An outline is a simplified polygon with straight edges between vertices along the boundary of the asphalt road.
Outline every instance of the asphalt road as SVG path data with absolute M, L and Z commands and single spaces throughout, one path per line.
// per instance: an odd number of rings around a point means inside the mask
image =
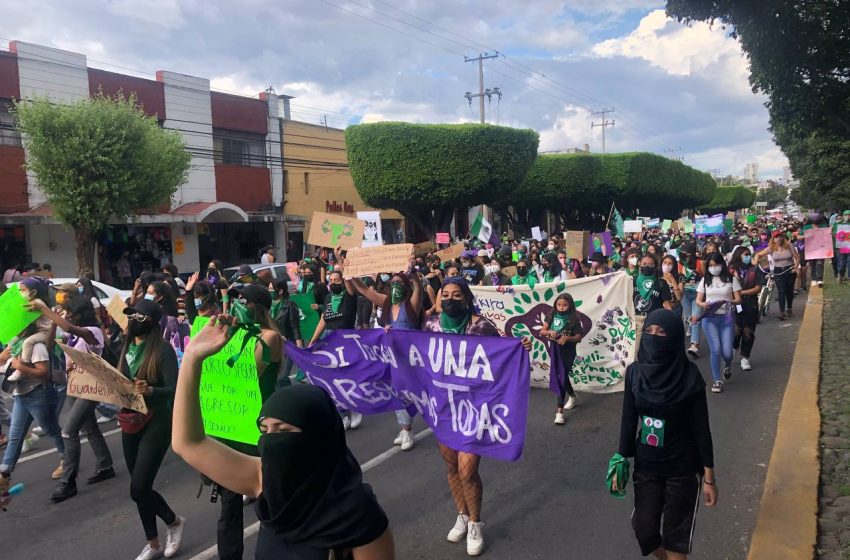
M 617 448 L 621 395 L 579 395 L 578 406 L 568 413 L 566 426 L 553 426 L 555 398 L 549 391 L 538 389 L 531 392 L 525 453 L 515 464 L 484 459 L 481 470 L 485 488 L 482 518 L 485 522 L 486 559 L 600 558 L 605 560 L 641 557 L 630 526 L 631 496 L 619 501 L 609 496 L 603 483 L 608 460 Z M 745 559 L 753 528 L 799 326 L 799 317 L 782 323 L 769 316 L 759 327 L 750 372 L 742 372 L 735 360 L 734 376 L 721 396 L 708 394 L 720 501 L 714 509 L 702 508 L 698 516 L 693 558 Z M 26 489 L 0 517 L 0 556 L 5 560 L 106 560 L 135 558 L 146 542 L 134 505 L 129 498 L 129 483 L 116 424 L 103 424 L 119 476 L 94 486 L 79 485 L 79 496 L 57 505 L 47 499 L 56 484 L 48 478 L 59 459 L 45 438 L 18 465 L 13 481 L 26 483 Z M 418 420 L 413 428 L 422 438 L 410 452 L 390 451 L 397 428 L 393 414 L 367 417 L 359 429 L 348 432 L 348 444 L 362 464 L 370 463 L 364 478 L 372 484 L 392 523 L 398 559 L 466 559 L 465 544 L 449 544 L 444 537 L 456 519 L 435 440 Z M 189 520 L 179 559 L 213 558 L 219 505 L 210 503 L 208 491 L 198 500 L 199 475 L 169 451 L 155 485 L 176 512 Z M 253 558 L 256 518 L 251 507 L 245 507 L 245 524 L 249 529 L 244 558 Z M 94 467 L 90 448 L 83 446 L 82 476 L 83 480 Z M 711 379 L 706 351 L 698 361 L 706 379 Z M 804 307 L 799 297 L 798 312 Z

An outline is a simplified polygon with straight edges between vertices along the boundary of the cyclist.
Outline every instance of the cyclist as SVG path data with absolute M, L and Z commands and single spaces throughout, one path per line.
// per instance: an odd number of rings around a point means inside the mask
M 767 247 L 757 253 L 754 257 L 757 260 L 764 255 L 770 256 L 772 260 L 774 278 L 777 286 L 780 310 L 779 321 L 786 319 L 786 307 L 789 317 L 792 313 L 794 272 L 799 266 L 799 256 L 795 248 L 787 240 L 782 231 L 776 231 Z

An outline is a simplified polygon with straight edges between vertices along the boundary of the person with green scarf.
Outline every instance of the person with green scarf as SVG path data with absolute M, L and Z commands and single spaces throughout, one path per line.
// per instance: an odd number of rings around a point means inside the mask
M 528 262 L 524 259 L 520 259 L 517 264 L 516 268 L 517 272 L 511 279 L 511 285 L 527 285 L 532 288 L 537 284 L 538 279 L 535 273 L 529 269 Z
M 564 367 L 563 377 L 557 379 L 559 392 L 557 407 L 554 423 L 559 426 L 565 424 L 563 410 L 574 408 L 576 401 L 576 395 L 570 380 L 570 373 L 577 354 L 577 345 L 585 335 L 572 296 L 567 293 L 560 293 L 553 303 L 553 309 L 544 322 L 539 336 L 551 339 L 557 347 L 552 350 L 560 352 L 561 361 Z
M 635 346 L 639 346 L 643 321 L 648 314 L 659 309 L 665 309 L 672 310 L 673 304 L 673 298 L 668 284 L 658 277 L 658 265 L 655 256 L 646 253 L 640 260 L 640 266 L 634 280 L 634 289 L 633 293 L 636 325 L 636 331 Z

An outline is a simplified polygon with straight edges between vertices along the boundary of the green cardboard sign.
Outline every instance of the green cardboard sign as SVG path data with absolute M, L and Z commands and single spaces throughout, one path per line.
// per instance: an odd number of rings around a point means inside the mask
M 732 219 L 725 219 L 723 220 L 724 226 L 724 231 L 727 233 L 732 233 L 734 230 L 734 220 Z
M 687 233 L 693 233 L 694 231 L 694 223 L 688 218 L 682 218 L 681 220 L 684 227 L 684 232 Z
M 205 359 L 203 363 L 199 394 L 205 433 L 210 436 L 257 446 L 260 433 L 257 423 L 262 403 L 254 351 L 255 343 L 249 341 L 232 368 L 226 364 L 228 359 L 239 352 L 247 332 L 240 328 L 223 349 L 216 354 Z M 209 317 L 197 317 L 193 323 L 189 338 L 194 337 L 209 321 Z
M 755 224 L 757 220 L 757 216 L 754 214 L 748 214 L 747 217 L 746 222 L 747 220 L 747 224 Z
M 305 294 L 298 294 L 290 295 L 290 299 L 298 306 L 300 313 L 300 325 L 302 337 L 306 344 L 311 340 L 319 322 L 319 315 L 317 311 L 310 306 L 316 303 L 314 293 L 307 293 Z
M 665 219 L 662 223 L 662 231 L 666 232 L 672 228 L 672 220 L 668 219 Z
M 41 313 L 29 311 L 24 307 L 28 302 L 27 298 L 21 293 L 18 284 L 13 284 L 0 297 L 0 343 L 6 344 L 21 332 L 41 315 Z

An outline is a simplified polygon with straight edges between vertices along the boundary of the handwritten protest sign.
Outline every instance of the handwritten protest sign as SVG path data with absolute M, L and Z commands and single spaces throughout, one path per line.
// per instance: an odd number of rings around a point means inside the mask
M 314 212 L 311 219 L 310 228 L 307 239 L 307 243 L 321 247 L 335 248 L 340 247 L 345 250 L 361 246 L 365 228 L 365 221 L 356 218 L 323 213 L 319 212 Z
M 662 223 L 662 224 L 661 228 L 663 232 L 665 232 L 671 229 L 673 221 L 669 219 L 665 219 Z
M 835 229 L 836 229 L 835 236 L 835 243 L 839 253 L 844 254 L 850 253 L 850 224 L 836 224 Z
M 620 273 L 608 274 L 563 282 L 539 283 L 532 288 L 528 286 L 471 287 L 481 314 L 494 323 L 500 332 L 516 337 L 528 336 L 532 338 L 531 363 L 531 384 L 540 387 L 548 387 L 551 362 L 545 340 L 539 336 L 544 318 L 551 312 L 553 303 L 559 294 L 567 292 L 573 296 L 583 331 L 587 333 L 577 347 L 577 357 L 570 374 L 573 386 L 580 391 L 598 393 L 622 391 L 622 383 L 626 368 L 633 360 L 636 352 L 633 303 L 632 298 L 633 282 L 627 275 Z
M 565 247 L 567 258 L 582 259 L 587 256 L 586 254 L 589 237 L 589 232 L 585 231 L 567 231 L 565 234 Z
M 418 243 L 413 245 L 413 252 L 416 256 L 420 256 L 437 251 L 438 247 L 436 242 L 431 241 L 425 241 L 427 242 Z
M 10 286 L 0 297 L 0 343 L 6 344 L 40 316 L 40 312 L 32 312 L 27 310 L 25 306 L 28 302 L 27 298 L 20 292 L 18 283 Z
M 539 241 L 542 241 L 542 235 L 541 228 L 538 226 L 534 226 L 531 230 L 532 239 Z
M 340 408 L 368 414 L 375 414 L 404 408 L 419 413 L 441 443 L 453 449 L 508 461 L 518 460 L 522 453 L 527 422 L 529 379 L 529 358 L 519 339 L 490 336 L 466 336 L 414 331 L 377 330 L 336 331 L 309 349 L 299 349 L 287 342 L 286 352 L 307 374 L 308 380 L 328 392 Z
M 314 293 L 302 294 L 291 294 L 290 299 L 298 306 L 300 315 L 300 327 L 302 338 L 306 342 L 310 341 L 319 323 L 319 315 L 317 311 L 310 306 L 316 304 Z
M 204 359 L 200 387 L 200 401 L 205 431 L 207 435 L 248 444 L 256 445 L 260 434 L 257 423 L 262 402 L 257 374 L 257 368 L 254 356 L 254 343 L 250 339 L 244 351 L 240 351 L 247 331 L 239 329 L 219 353 Z M 197 317 L 193 323 L 190 337 L 194 337 L 210 319 L 206 317 Z M 231 368 L 227 363 L 229 357 L 239 354 L 239 357 Z
M 465 247 L 463 243 L 458 243 L 446 249 L 441 250 L 434 253 L 434 256 L 440 257 L 440 262 L 446 262 L 458 259 L 461 255 Z
M 623 229 L 624 233 L 639 233 L 642 231 L 643 225 L 642 221 L 638 219 L 639 220 L 625 220 L 623 223 Z
M 438 232 L 436 235 L 436 243 L 441 244 L 446 244 L 450 243 L 450 234 L 447 232 Z
M 364 248 L 355 248 L 348 251 L 344 266 L 344 275 L 346 279 L 362 277 L 383 272 L 393 273 L 405 271 L 410 267 L 410 258 L 413 253 L 413 244 L 396 244 Z
M 98 355 L 80 351 L 64 344 L 59 344 L 66 356 L 72 360 L 76 366 L 69 375 L 67 389 L 67 395 L 93 401 L 109 403 L 119 407 L 128 408 L 146 414 L 148 410 L 143 396 L 134 393 L 134 383 Z
M 821 259 L 831 259 L 834 255 L 831 229 L 826 226 L 821 228 L 812 228 L 806 229 L 804 233 L 805 254 L 806 260 Z
M 364 230 L 362 246 L 367 247 L 382 245 L 384 243 L 382 235 L 381 218 L 379 211 L 357 211 L 357 218 L 364 221 Z
M 127 306 L 123 300 L 116 294 L 110 300 L 106 308 L 107 312 L 112 319 L 120 326 L 122 330 L 127 330 L 129 319 L 123 312 Z

